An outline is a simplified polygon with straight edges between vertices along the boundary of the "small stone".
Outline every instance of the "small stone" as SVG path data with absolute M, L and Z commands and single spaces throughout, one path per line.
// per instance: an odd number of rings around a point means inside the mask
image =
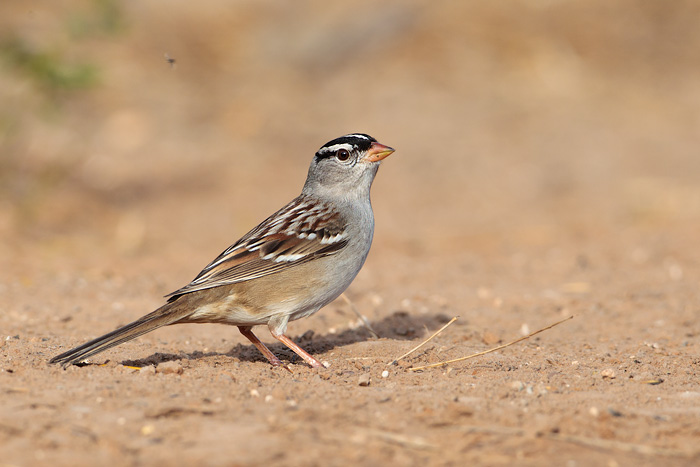
M 522 391 L 525 387 L 525 385 L 520 381 L 513 381 L 510 385 L 511 388 L 517 391 Z
M 272 395 L 269 394 L 265 396 L 264 401 L 267 403 L 271 402 L 274 398 Z
M 249 393 L 251 397 L 260 397 L 260 394 L 258 390 L 256 389 L 251 389 Z
M 524 336 L 529 335 L 530 333 L 530 329 L 528 324 L 527 323 L 523 323 L 521 326 L 520 330 L 520 334 Z
M 381 377 L 383 378 L 387 378 L 389 376 L 389 372 L 388 370 L 384 370 L 383 372 L 382 370 Z
M 594 417 L 598 417 L 600 414 L 600 410 L 596 407 L 594 406 L 589 409 L 589 414 Z
M 327 361 L 322 361 L 321 363 L 324 368 L 328 368 L 332 365 Z
M 384 302 L 383 298 L 379 295 L 373 292 L 370 296 L 370 300 L 371 304 L 375 307 L 381 306 Z
M 140 368 L 139 372 L 138 370 L 138 375 L 141 376 L 152 376 L 156 374 L 156 370 L 155 366 L 151 365 L 147 365 L 145 366 Z
M 149 424 L 150 425 L 146 425 L 142 426 L 140 431 L 143 436 L 148 436 L 152 434 L 155 430 L 155 428 L 154 426 Z
M 225 374 L 220 374 L 218 377 L 219 380 L 224 382 L 225 383 L 233 383 L 235 382 L 235 378 L 230 374 L 224 373 Z
M 369 386 L 371 383 L 371 377 L 370 373 L 364 373 L 359 377 L 358 382 L 359 386 Z
M 615 379 L 616 375 L 615 371 L 612 368 L 608 368 L 601 371 L 601 375 L 603 379 Z
M 156 368 L 156 373 L 169 374 L 182 374 L 184 370 L 179 362 L 175 361 L 170 361 L 159 364 Z

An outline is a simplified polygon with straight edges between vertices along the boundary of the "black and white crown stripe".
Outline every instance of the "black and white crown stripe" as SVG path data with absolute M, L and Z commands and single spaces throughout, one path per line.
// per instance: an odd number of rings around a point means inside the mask
M 356 133 L 358 134 L 350 134 L 345 136 L 345 138 L 356 138 L 368 140 L 373 141 L 375 141 L 374 138 L 373 138 L 366 134 Z
M 354 151 L 357 147 L 353 145 L 348 143 L 341 143 L 330 146 L 324 147 L 319 150 L 317 154 L 322 155 L 331 154 L 335 153 L 341 149 L 345 149 L 350 152 Z
M 373 142 L 377 141 L 370 136 L 365 134 L 358 133 L 356 134 L 350 134 L 335 139 L 328 142 L 321 147 L 316 154 L 319 157 L 324 157 L 335 153 L 342 148 L 352 152 L 358 149 L 364 151 L 368 150 Z

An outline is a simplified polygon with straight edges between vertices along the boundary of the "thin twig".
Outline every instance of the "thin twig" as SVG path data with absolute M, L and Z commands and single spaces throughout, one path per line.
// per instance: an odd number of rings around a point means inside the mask
M 464 357 L 419 367 L 408 369 L 411 371 L 417 371 L 435 367 L 443 366 L 448 364 L 462 361 L 491 353 L 509 346 L 513 345 L 529 338 L 535 335 L 552 328 L 560 324 L 573 318 L 573 315 L 569 317 L 531 333 L 525 336 L 500 346 Z
M 379 338 L 379 336 L 376 332 L 372 327 L 367 318 L 360 313 L 349 298 L 343 292 L 340 297 L 348 304 L 351 309 L 360 319 L 371 334 L 373 338 Z
M 442 332 L 455 321 L 457 320 L 459 316 L 454 316 L 450 321 L 428 338 L 420 344 L 412 349 L 408 352 L 392 361 L 386 365 L 390 366 L 398 363 L 398 361 L 406 357 L 419 349 Z

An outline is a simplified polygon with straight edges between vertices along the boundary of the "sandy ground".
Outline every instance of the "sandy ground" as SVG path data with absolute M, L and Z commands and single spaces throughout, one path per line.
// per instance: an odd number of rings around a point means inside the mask
M 570 465 L 697 465 L 700 461 L 699 335 L 700 291 L 700 64 L 697 2 L 516 2 L 494 5 L 477 2 L 296 2 L 283 6 L 270 2 L 137 2 L 130 4 L 76 1 L 51 6 L 43 2 L 4 2 L 0 7 L 3 36 L 0 75 L 0 333 L 0 465 Z M 64 369 L 46 363 L 52 356 L 148 313 L 238 237 L 299 193 L 312 153 L 328 139 L 359 130 L 398 150 L 381 167 L 372 192 L 377 224 L 371 257 L 346 294 L 381 336 L 373 339 L 344 301 L 337 301 L 312 317 L 290 324 L 290 336 L 331 367 L 311 370 L 261 328 L 257 332 L 293 370 L 273 369 L 233 327 L 186 324 L 159 330 L 92 358 L 92 365 Z M 475 359 L 415 373 L 411 368 L 464 356 L 505 343 L 569 316 L 575 318 L 516 345 Z M 458 320 L 420 350 L 392 367 L 391 362 L 457 315 Z

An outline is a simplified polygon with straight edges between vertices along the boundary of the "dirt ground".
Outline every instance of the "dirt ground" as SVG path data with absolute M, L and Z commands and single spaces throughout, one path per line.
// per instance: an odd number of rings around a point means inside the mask
M 694 1 L 432 2 L 199 2 L 33 1 L 0 3 L 0 356 L 0 465 L 568 465 L 698 465 L 700 430 L 700 74 L 700 5 Z M 293 370 L 272 368 L 234 327 L 187 324 L 161 329 L 94 357 L 88 366 L 63 368 L 46 363 L 51 357 L 153 310 L 233 241 L 299 193 L 313 152 L 324 142 L 348 132 L 367 132 L 397 151 L 383 163 L 372 190 L 377 228 L 369 260 L 346 294 L 381 336 L 373 339 L 345 302 L 338 300 L 315 315 L 290 325 L 289 336 L 331 367 L 311 370 L 260 327 L 258 334 Z M 490 349 L 571 315 L 575 318 L 521 343 L 475 359 L 417 372 L 410 369 Z M 393 366 L 388 365 L 457 315 L 458 320 L 420 350 Z

